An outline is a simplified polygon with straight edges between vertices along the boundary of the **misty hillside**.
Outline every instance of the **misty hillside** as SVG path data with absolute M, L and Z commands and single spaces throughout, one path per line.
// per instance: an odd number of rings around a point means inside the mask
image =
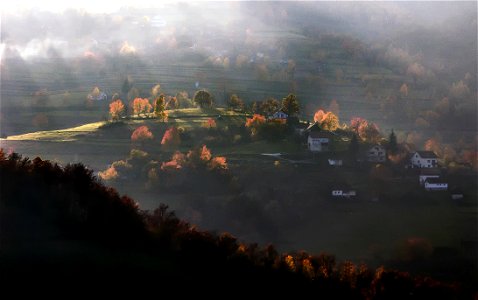
M 317 290 L 327 298 L 379 299 L 417 297 L 459 298 L 472 292 L 478 281 L 478 214 L 477 2 L 396 1 L 376 2 L 308 1 L 170 2 L 136 1 L 56 3 L 45 1 L 22 0 L 2 3 L 0 26 L 0 277 L 18 281 L 24 276 L 66 281 L 79 277 L 100 281 L 110 276 L 115 279 L 171 283 L 227 284 L 233 289 L 263 281 L 265 287 L 299 289 L 304 293 Z
M 158 82 L 167 88 L 164 92 L 173 95 L 183 90 L 191 94 L 198 88 L 205 88 L 212 92 L 218 104 L 223 104 L 230 95 L 235 93 L 250 102 L 295 92 L 303 102 L 302 114 L 309 116 L 319 107 L 325 107 L 333 98 L 339 102 L 343 120 L 359 115 L 375 120 L 387 128 L 409 130 L 420 114 L 450 95 L 453 84 L 464 82 L 469 92 L 453 99 L 455 107 L 471 121 L 477 118 L 472 109 L 476 95 L 476 3 L 447 4 L 397 3 L 333 3 L 321 2 L 287 3 L 192 3 L 170 4 L 160 8 L 143 9 L 125 8 L 115 13 L 99 14 L 68 10 L 61 14 L 32 10 L 22 15 L 4 14 L 2 18 L 2 127 L 3 135 L 23 133 L 12 128 L 18 119 L 12 119 L 8 111 L 36 104 L 34 94 L 43 91 L 51 98 L 46 106 L 54 110 L 84 110 L 84 97 L 96 85 L 109 96 L 119 92 L 125 78 L 129 78 L 140 95 L 146 95 L 148 88 Z M 378 113 L 404 82 L 410 86 L 410 100 L 415 103 L 414 112 L 405 119 L 401 117 L 387 118 L 388 113 Z M 77 120 L 46 113 L 51 127 L 76 125 L 93 119 L 85 118 Z M 411 75 L 410 66 L 419 66 L 419 75 Z M 477 125 L 471 122 L 462 124 L 460 128 Z M 32 119 L 35 114 L 31 112 L 24 117 Z M 95 121 L 102 117 L 97 113 Z

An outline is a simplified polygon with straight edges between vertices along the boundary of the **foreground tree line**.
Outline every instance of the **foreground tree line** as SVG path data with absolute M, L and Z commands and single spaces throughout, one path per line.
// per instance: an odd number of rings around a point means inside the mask
M 287 291 L 305 295 L 311 292 L 328 297 L 354 299 L 401 299 L 405 298 L 448 299 L 467 296 L 471 292 L 457 283 L 447 284 L 428 278 L 414 278 L 408 273 L 380 268 L 372 270 L 365 265 L 356 265 L 350 262 L 337 263 L 334 256 L 329 254 L 311 255 L 305 252 L 279 254 L 273 246 L 260 247 L 256 244 L 244 244 L 228 233 L 217 234 L 200 230 L 176 217 L 165 204 L 152 211 L 141 211 L 133 199 L 118 194 L 114 189 L 105 187 L 81 164 L 68 165 L 64 167 L 38 158 L 30 160 L 15 153 L 7 154 L 0 149 L 0 192 L 1 240 L 3 247 L 0 257 L 2 282 L 19 281 L 26 283 L 33 281 L 50 281 L 60 282 L 72 280 L 71 284 L 80 283 L 73 280 L 84 278 L 102 278 L 101 283 L 119 279 L 138 284 L 147 280 L 162 283 L 203 284 L 202 291 L 210 293 L 216 291 L 214 286 L 221 283 L 246 291 L 258 287 L 273 293 Z M 35 226 L 16 226 L 19 224 L 35 224 Z

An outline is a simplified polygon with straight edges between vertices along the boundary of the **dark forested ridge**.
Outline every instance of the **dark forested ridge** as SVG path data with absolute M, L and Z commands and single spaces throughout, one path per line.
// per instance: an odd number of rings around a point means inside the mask
M 104 186 L 81 164 L 62 166 L 37 158 L 30 160 L 14 153 L 7 156 L 2 150 L 0 154 L 0 189 L 1 193 L 0 212 L 0 282 L 7 288 L 9 282 L 15 284 L 45 283 L 86 289 L 109 286 L 110 281 L 117 291 L 126 288 L 145 288 L 147 283 L 154 283 L 156 288 L 163 287 L 201 285 L 201 290 L 180 289 L 177 293 L 204 292 L 209 295 L 219 293 L 218 284 L 243 292 L 257 288 L 273 293 L 292 292 L 296 295 L 314 292 L 327 298 L 352 299 L 402 299 L 407 298 L 432 299 L 451 299 L 471 296 L 472 291 L 461 283 L 444 283 L 428 278 L 414 278 L 407 273 L 384 269 L 371 270 L 364 265 L 355 265 L 350 262 L 336 263 L 334 256 L 328 254 L 310 255 L 304 252 L 280 254 L 270 245 L 262 248 L 255 244 L 243 244 L 227 233 L 219 234 L 202 231 L 179 219 L 163 205 L 152 212 L 140 211 L 134 201 L 126 196 L 120 196 L 115 190 Z

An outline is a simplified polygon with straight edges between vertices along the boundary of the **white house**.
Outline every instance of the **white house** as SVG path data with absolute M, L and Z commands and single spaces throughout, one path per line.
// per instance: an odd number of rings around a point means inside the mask
M 331 195 L 334 197 L 344 197 L 348 198 L 355 197 L 356 195 L 356 191 L 354 190 L 342 188 L 334 188 L 333 190 L 332 188 Z
M 386 150 L 383 146 L 379 145 L 374 145 L 368 150 L 367 155 L 367 161 L 372 162 L 385 162 L 386 160 Z
M 446 191 L 448 188 L 448 183 L 444 182 L 438 178 L 439 179 L 434 178 L 430 178 L 425 181 L 425 189 L 428 191 Z
M 88 94 L 87 98 L 89 99 L 87 100 L 99 101 L 103 101 L 107 100 L 107 94 L 103 92 L 100 92 L 99 95 L 95 96 L 91 95 L 93 94 Z
M 321 152 L 328 151 L 331 138 L 331 134 L 330 133 L 326 131 L 321 131 L 319 132 L 315 131 L 311 131 L 313 132 L 309 132 L 308 141 L 308 149 L 313 152 Z
M 343 164 L 343 160 L 341 159 L 329 158 L 328 161 L 329 165 L 332 166 L 342 166 Z
M 423 186 L 428 179 L 432 179 L 432 178 L 436 179 L 440 177 L 440 170 L 435 168 L 425 168 L 420 171 L 419 180 L 420 185 L 422 185 Z
M 436 155 L 433 151 L 416 151 L 412 156 L 410 160 L 410 164 L 412 168 L 433 168 L 438 167 L 438 159 Z

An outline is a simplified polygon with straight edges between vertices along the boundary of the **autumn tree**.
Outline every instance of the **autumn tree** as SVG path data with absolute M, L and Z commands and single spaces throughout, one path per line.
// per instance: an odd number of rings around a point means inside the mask
M 407 74 L 408 75 L 413 77 L 414 83 L 416 83 L 418 79 L 423 77 L 425 74 L 425 68 L 420 64 L 415 62 L 415 63 L 409 65 L 406 72 Z
M 228 107 L 233 110 L 238 110 L 242 111 L 244 108 L 244 103 L 241 98 L 239 98 L 236 94 L 232 94 L 230 98 L 227 103 Z
M 141 126 L 134 130 L 134 131 L 131 136 L 131 140 L 134 142 L 139 142 L 144 143 L 145 141 L 153 139 L 153 135 L 147 126 Z
M 400 88 L 399 91 L 402 97 L 407 97 L 408 95 L 409 90 L 407 84 L 405 83 L 403 83 Z
M 165 109 L 178 109 L 180 106 L 180 104 L 178 100 L 174 95 L 174 97 L 168 96 L 167 97 L 166 102 Z
M 117 179 L 119 175 L 117 171 L 114 166 L 110 166 L 109 168 L 104 171 L 102 171 L 98 172 L 98 176 L 103 180 L 107 181 L 111 181 Z
M 160 90 L 161 88 L 160 84 L 156 84 L 151 90 L 151 95 L 152 99 L 156 99 L 160 94 Z
M 380 135 L 380 134 L 378 126 L 374 123 L 370 122 L 364 122 L 366 123 L 362 123 L 358 129 L 358 133 L 361 139 L 364 140 L 372 142 L 377 142 Z
M 123 103 L 120 99 L 118 99 L 110 103 L 109 108 L 109 112 L 111 116 L 112 120 L 119 120 L 125 110 L 125 107 Z
M 154 107 L 154 113 L 156 117 L 164 121 L 167 117 L 167 113 L 165 111 L 165 96 L 162 94 L 161 94 L 155 98 Z
M 133 113 L 136 115 L 144 114 L 145 115 L 150 113 L 152 109 L 152 107 L 147 98 L 135 98 L 133 101 Z
M 448 98 L 447 97 L 443 97 L 435 106 L 435 109 L 438 113 L 442 115 L 446 115 L 450 113 L 450 103 Z
M 466 83 L 465 83 L 461 80 L 457 82 L 455 82 L 453 83 L 451 88 L 450 89 L 450 96 L 456 99 L 458 99 L 462 98 L 470 93 L 470 91 Z
M 161 141 L 161 146 L 173 148 L 179 146 L 179 145 L 181 141 L 179 132 L 176 127 L 173 126 L 166 130 Z
M 430 138 L 425 142 L 424 147 L 425 150 L 434 152 L 437 156 L 442 157 L 443 153 L 443 148 L 444 148 L 440 142 L 437 138 Z
M 322 121 L 326 113 L 321 109 L 319 109 L 314 115 L 314 122 L 316 122 L 320 124 Z
M 339 126 L 339 120 L 337 116 L 332 112 L 331 111 L 327 112 L 325 112 L 322 110 L 318 110 L 314 115 L 314 122 L 317 122 L 320 126 L 323 129 L 331 131 L 335 131 Z
M 358 134 L 359 130 L 360 127 L 365 125 L 368 124 L 367 120 L 363 118 L 359 117 L 353 117 L 350 122 L 350 127 L 354 132 Z
M 339 120 L 337 116 L 333 113 L 331 112 L 327 112 L 324 116 L 320 123 L 321 127 L 322 128 L 326 130 L 333 131 L 335 131 L 339 126 Z
M 208 91 L 204 90 L 199 90 L 194 94 L 193 101 L 202 108 L 204 108 L 211 107 L 213 102 L 213 98 L 211 94 Z
M 298 114 L 300 109 L 299 104 L 297 97 L 293 94 L 289 94 L 287 97 L 283 98 L 282 103 L 282 110 L 287 114 L 290 116 L 293 116 Z
M 189 97 L 188 93 L 185 91 L 180 91 L 175 96 L 178 102 L 178 107 L 185 108 L 193 107 L 193 103 Z
M 281 105 L 279 101 L 274 98 L 269 98 L 267 99 L 261 103 L 260 107 L 261 113 L 267 116 L 268 116 L 273 114 L 279 110 Z
M 208 164 L 208 169 L 211 170 L 227 170 L 228 168 L 226 157 L 218 156 L 211 158 L 211 159 Z
M 252 118 L 247 118 L 246 121 L 245 126 L 251 129 L 251 134 L 252 136 L 256 136 L 258 132 L 259 127 L 266 122 L 266 120 L 264 116 L 258 114 L 254 114 Z

